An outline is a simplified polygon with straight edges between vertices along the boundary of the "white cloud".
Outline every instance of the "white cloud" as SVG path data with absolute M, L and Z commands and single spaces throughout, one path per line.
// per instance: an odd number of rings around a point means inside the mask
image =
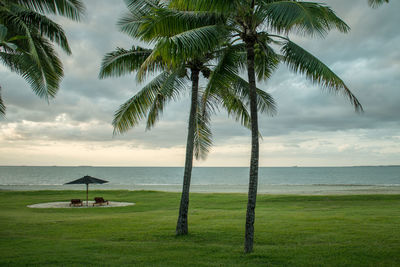
M 260 115 L 260 130 L 264 138 L 261 142 L 260 153 L 260 166 L 310 166 L 399 164 L 400 103 L 400 53 L 398 49 L 400 42 L 397 11 L 400 7 L 400 2 L 394 1 L 378 9 L 369 8 L 365 0 L 350 1 L 340 0 L 328 0 L 328 4 L 351 26 L 352 31 L 346 35 L 334 31 L 324 39 L 293 38 L 325 62 L 344 80 L 361 101 L 366 111 L 363 115 L 356 114 L 346 99 L 341 96 L 332 95 L 311 84 L 303 77 L 292 74 L 282 66 L 268 83 L 259 83 L 260 87 L 271 93 L 278 103 L 279 113 L 275 118 Z M 118 18 L 125 10 L 123 1 L 110 4 L 109 0 L 86 1 L 88 14 L 81 24 L 57 18 L 66 31 L 74 56 L 61 55 L 65 69 L 65 77 L 58 96 L 48 104 L 34 95 L 23 79 L 0 66 L 3 97 L 8 109 L 7 118 L 0 121 L 0 164 L 51 165 L 173 166 L 183 166 L 189 105 L 187 95 L 175 103 L 170 103 L 155 128 L 146 132 L 143 125 L 121 136 L 113 136 L 111 123 L 114 110 L 140 89 L 133 76 L 101 80 L 97 78 L 102 56 L 118 46 L 128 48 L 134 44 L 127 36 L 117 32 L 115 24 Z M 228 119 L 223 112 L 213 118 L 214 145 L 208 159 L 203 162 L 195 162 L 196 166 L 248 166 L 250 154 L 250 132 Z

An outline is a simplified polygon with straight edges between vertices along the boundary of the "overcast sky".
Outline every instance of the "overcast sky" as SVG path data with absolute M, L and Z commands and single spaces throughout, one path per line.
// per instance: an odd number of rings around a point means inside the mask
M 289 36 L 330 66 L 347 84 L 363 105 L 365 113 L 357 114 L 347 100 L 339 95 L 332 95 L 307 81 L 303 76 L 293 74 L 283 64 L 269 82 L 258 85 L 274 97 L 278 105 L 278 113 L 275 117 L 259 116 L 259 125 L 263 138 L 260 144 L 260 166 L 322 166 L 385 165 L 400 164 L 400 15 L 400 1 L 394 1 L 377 9 L 368 8 L 367 0 L 331 0 L 325 1 L 352 29 L 348 35 L 333 31 L 324 39 L 305 39 Z M 57 97 L 48 104 L 36 96 L 23 79 L 0 66 L 2 93 L 7 109 L 7 118 L 0 118 L 0 165 L 68 165 L 119 166 L 183 166 L 184 160 L 189 104 L 187 95 L 178 101 L 169 103 L 160 121 L 151 131 L 145 131 L 143 126 L 134 129 L 123 135 L 113 136 L 111 123 L 113 115 L 118 106 L 136 93 L 143 85 L 137 84 L 133 75 L 115 79 L 97 80 L 102 56 L 118 47 L 129 48 L 135 42 L 117 31 L 116 22 L 126 9 L 122 0 L 84 0 L 88 12 L 81 23 L 56 18 L 66 31 L 73 53 L 72 57 L 60 53 L 64 64 L 65 76 Z M 195 166 L 248 166 L 250 154 L 250 133 L 222 112 L 213 118 L 214 145 L 206 161 L 195 161 Z

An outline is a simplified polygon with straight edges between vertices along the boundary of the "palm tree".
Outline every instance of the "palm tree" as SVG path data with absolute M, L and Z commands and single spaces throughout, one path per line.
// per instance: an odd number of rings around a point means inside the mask
M 246 66 L 250 91 L 251 137 L 251 156 L 248 199 L 246 218 L 244 251 L 249 254 L 253 249 L 255 212 L 258 181 L 259 143 L 257 110 L 256 79 L 261 80 L 270 78 L 272 69 L 266 70 L 258 65 L 258 59 L 266 56 L 278 59 L 282 62 L 287 64 L 292 71 L 303 74 L 314 83 L 318 84 L 334 93 L 340 93 L 347 97 L 354 106 L 357 111 L 362 110 L 361 105 L 342 80 L 324 64 L 311 54 L 289 39 L 289 33 L 296 33 L 308 36 L 318 35 L 323 36 L 330 30 L 334 28 L 344 33 L 349 32 L 349 27 L 327 6 L 323 4 L 291 0 L 198 0 L 194 1 L 184 0 L 171 0 L 170 7 L 180 10 L 195 11 L 202 13 L 209 12 L 216 16 L 221 15 L 226 18 L 226 28 L 232 33 L 230 37 L 246 46 L 247 62 Z M 280 54 L 275 52 L 274 47 L 280 47 Z
M 53 44 L 57 44 L 66 54 L 72 54 L 67 39 L 61 26 L 56 23 L 47 17 L 46 14 L 63 16 L 75 21 L 79 21 L 84 11 L 84 7 L 81 0 L 0 0 L 0 18 L 2 43 L 0 46 L 0 61 L 12 71 L 17 73 L 23 77 L 30 85 L 33 90 L 38 96 L 46 99 L 55 97 L 58 90 L 63 74 L 63 69 L 62 64 L 55 51 Z M 4 105 L 0 105 L 0 111 L 3 115 L 5 111 Z M 0 103 L 2 103 L 1 96 Z
M 121 30 L 134 38 L 147 42 L 155 42 L 155 49 L 144 49 L 136 46 L 130 50 L 119 49 L 106 55 L 103 62 L 100 78 L 123 75 L 137 70 L 140 81 L 147 72 L 163 71 L 133 97 L 123 104 L 116 113 L 113 122 L 115 132 L 122 133 L 137 125 L 141 119 L 147 118 L 147 129 L 151 128 L 158 119 L 164 108 L 165 103 L 172 99 L 176 100 L 183 91 L 187 80 L 191 81 L 191 104 L 189 116 L 185 164 L 182 193 L 176 231 L 176 235 L 184 235 L 188 233 L 188 218 L 189 194 L 194 153 L 196 158 L 203 158 L 207 155 L 208 149 L 212 143 L 209 125 L 210 116 L 217 105 L 222 105 L 225 109 L 245 126 L 249 126 L 250 117 L 246 105 L 248 101 L 248 84 L 239 77 L 237 71 L 237 65 L 243 64 L 243 56 L 240 56 L 241 46 L 231 46 L 221 47 L 220 43 L 224 36 L 221 32 L 219 25 L 212 25 L 219 18 L 199 15 L 193 13 L 174 11 L 167 9 L 157 1 L 127 1 L 130 13 L 120 21 Z M 265 92 L 258 90 L 259 95 L 258 109 L 263 112 L 274 112 L 274 103 L 271 97 Z M 200 90 L 199 81 L 199 73 L 209 80 L 205 91 Z M 219 62 L 211 69 L 209 65 L 213 60 Z M 193 28 L 202 28 L 192 32 Z

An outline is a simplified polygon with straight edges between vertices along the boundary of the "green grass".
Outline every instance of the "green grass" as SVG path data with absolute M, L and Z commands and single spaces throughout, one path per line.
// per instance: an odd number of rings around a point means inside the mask
M 400 266 L 400 195 L 328 196 L 281 196 L 259 195 L 256 210 L 255 239 L 254 252 L 248 256 L 243 253 L 244 220 L 247 199 L 245 194 L 191 194 L 189 220 L 189 236 L 176 237 L 174 233 L 178 210 L 180 194 L 176 193 L 135 191 L 91 191 L 89 197 L 100 196 L 113 201 L 136 202 L 135 206 L 112 208 L 76 209 L 30 209 L 25 205 L 44 202 L 63 201 L 84 196 L 84 192 L 70 191 L 10 192 L 0 190 L 0 265 L 107 266 L 279 266 Z

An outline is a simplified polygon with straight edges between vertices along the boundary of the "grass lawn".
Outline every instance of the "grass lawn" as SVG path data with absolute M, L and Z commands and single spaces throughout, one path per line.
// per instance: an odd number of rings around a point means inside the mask
M 100 196 L 113 201 L 136 202 L 135 206 L 113 208 L 69 209 L 30 209 L 25 205 L 45 202 L 66 201 L 72 198 L 84 198 L 84 191 L 60 191 L 16 192 L 0 191 L 0 265 L 115 266 L 127 265 L 146 266 L 364 266 L 400 266 L 400 195 L 328 196 L 283 196 L 259 195 L 256 212 L 254 253 L 246 256 L 243 252 L 243 238 L 247 198 L 245 194 L 191 194 L 189 220 L 189 236 L 179 237 L 174 235 L 180 197 L 178 193 L 138 191 L 90 191 L 90 198 Z

